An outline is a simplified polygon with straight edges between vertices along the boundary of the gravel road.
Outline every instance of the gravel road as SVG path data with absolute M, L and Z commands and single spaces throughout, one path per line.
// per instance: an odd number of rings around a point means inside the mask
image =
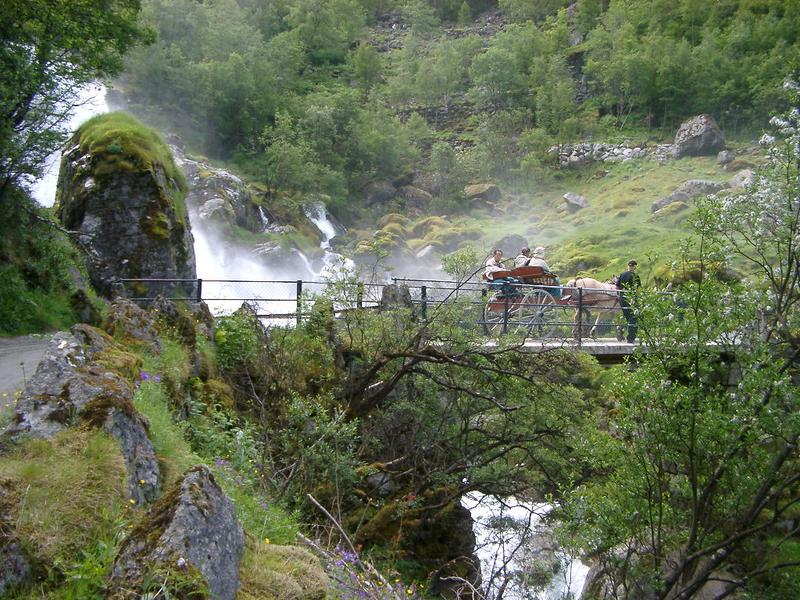
M 8 405 L 13 404 L 15 393 L 21 391 L 27 378 L 33 374 L 49 342 L 51 334 L 6 338 L 0 338 L 0 410 L 5 409 Z

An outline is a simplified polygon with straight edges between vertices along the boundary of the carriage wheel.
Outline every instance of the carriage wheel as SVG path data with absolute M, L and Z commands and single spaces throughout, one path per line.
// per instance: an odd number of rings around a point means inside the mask
M 483 310 L 483 326 L 485 335 L 499 335 L 503 333 L 503 329 L 506 311 L 507 310 L 506 332 L 512 332 L 516 330 L 520 327 L 520 303 L 522 298 L 518 296 L 509 297 L 507 306 L 504 298 L 498 298 L 493 294 L 485 304 Z
M 550 293 L 542 289 L 534 289 L 528 293 L 520 307 L 515 319 L 527 332 L 528 337 L 541 339 L 554 336 L 559 326 L 559 312 L 556 301 Z

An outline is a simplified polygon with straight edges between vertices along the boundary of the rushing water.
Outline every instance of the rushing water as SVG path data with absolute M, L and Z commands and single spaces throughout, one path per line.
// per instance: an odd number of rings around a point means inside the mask
M 331 221 L 323 202 L 312 202 L 304 205 L 304 212 L 309 219 L 318 229 L 323 237 L 319 247 L 323 250 L 322 265 L 321 269 L 314 274 L 316 279 L 325 279 L 334 278 L 341 273 L 352 271 L 355 265 L 352 260 L 347 259 L 340 254 L 331 251 L 331 241 L 338 233 L 335 225 Z
M 474 521 L 473 531 L 476 537 L 476 553 L 481 562 L 482 578 L 482 587 L 488 599 L 501 597 L 505 600 L 575 600 L 579 598 L 589 570 L 580 560 L 569 556 L 559 547 L 548 527 L 544 524 L 544 518 L 551 509 L 550 505 L 530 503 L 511 498 L 500 500 L 490 495 L 470 494 L 462 499 L 462 503 L 470 512 Z

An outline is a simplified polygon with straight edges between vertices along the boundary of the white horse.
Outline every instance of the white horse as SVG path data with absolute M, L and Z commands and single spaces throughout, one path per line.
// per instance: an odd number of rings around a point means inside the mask
M 587 277 L 581 277 L 569 280 L 563 287 L 575 289 L 581 288 L 582 311 L 586 313 L 590 322 L 591 316 L 589 310 L 597 310 L 597 316 L 589 334 L 592 339 L 596 338 L 598 326 L 603 316 L 620 306 L 620 300 L 619 291 L 615 284 L 610 282 L 601 282 L 595 279 Z M 574 331 L 576 336 L 580 326 L 581 310 L 577 310 L 574 319 L 575 327 Z M 570 304 L 578 304 L 578 292 L 572 295 Z

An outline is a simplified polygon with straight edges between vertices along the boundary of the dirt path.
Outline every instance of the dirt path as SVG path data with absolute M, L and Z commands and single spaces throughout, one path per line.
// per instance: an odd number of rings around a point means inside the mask
M 22 390 L 27 378 L 32 376 L 49 342 L 51 335 L 46 334 L 7 338 L 0 338 L 0 410 L 13 403 L 15 393 Z

